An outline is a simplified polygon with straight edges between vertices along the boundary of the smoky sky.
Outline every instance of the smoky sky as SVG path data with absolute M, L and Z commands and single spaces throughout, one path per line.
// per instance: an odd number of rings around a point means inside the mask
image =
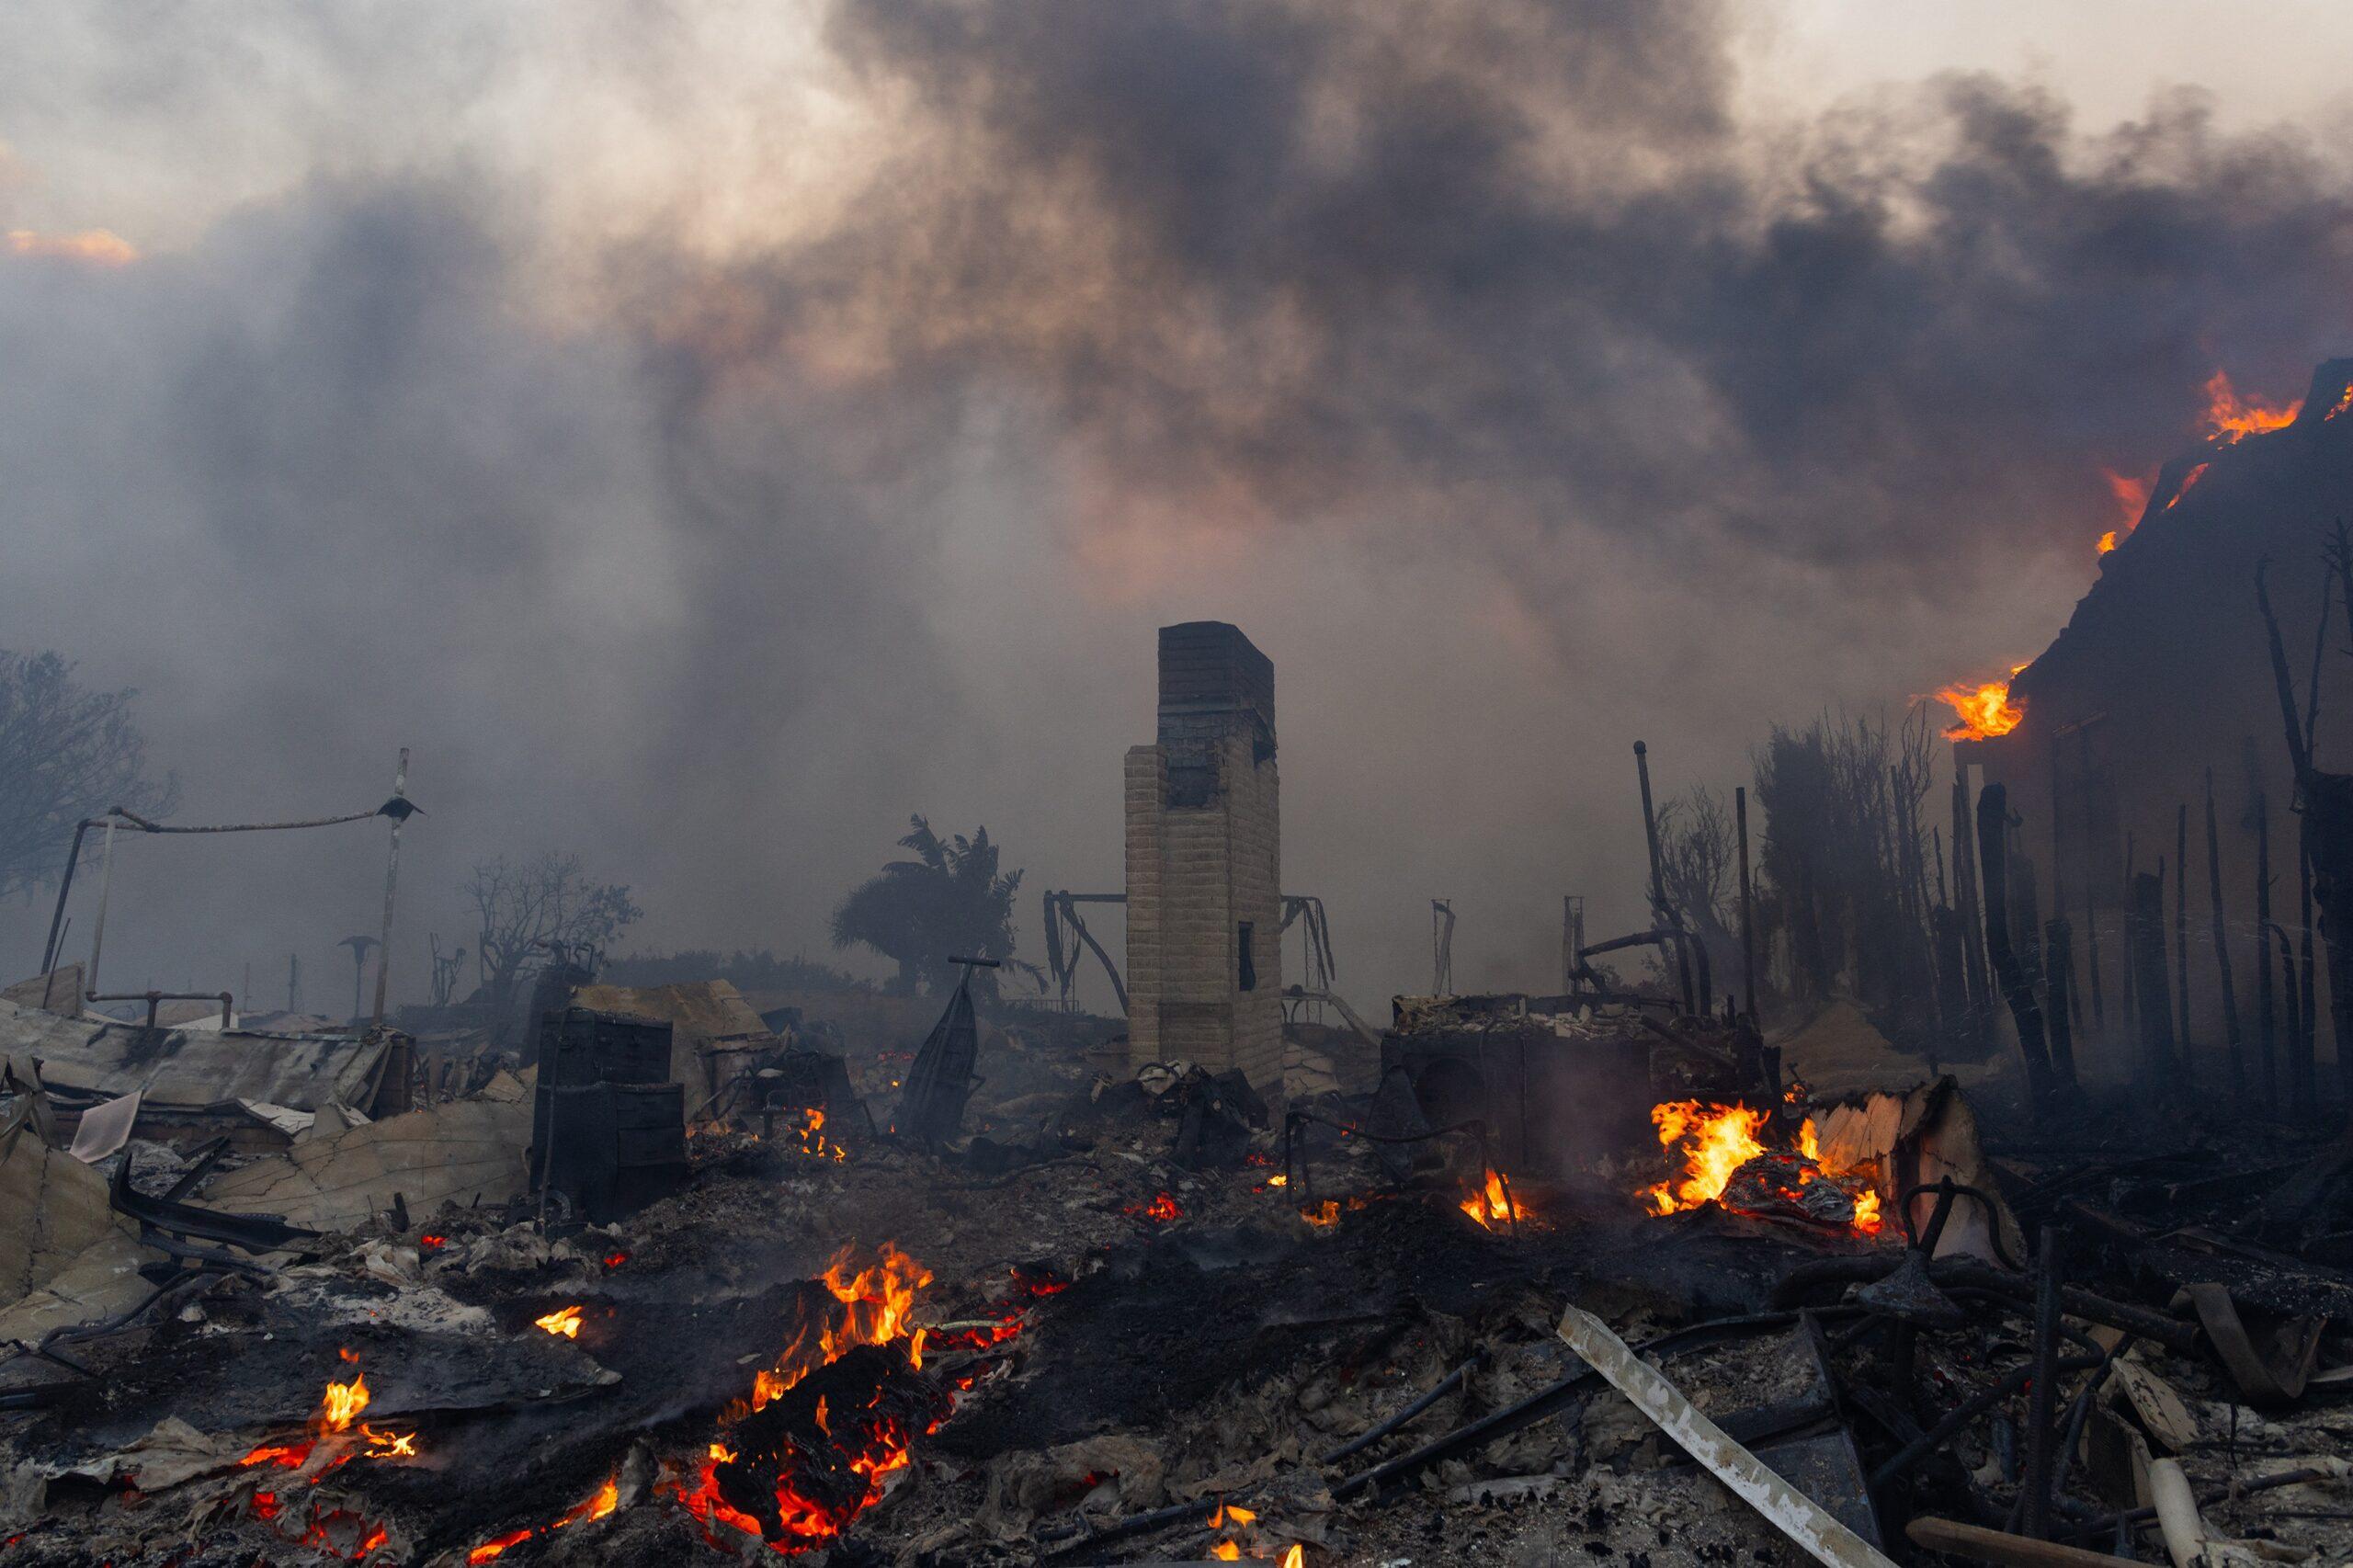
M 1278 664 L 1287 887 L 1328 902 L 1345 988 L 1363 1005 L 1427 983 L 1427 898 L 1456 900 L 1458 973 L 1473 985 L 1549 985 L 1562 892 L 1588 894 L 1597 931 L 1637 918 L 1641 849 L 1628 746 L 1647 738 L 1665 790 L 1738 782 L 1749 744 L 1831 704 L 1876 708 L 2039 652 L 2092 576 L 2091 540 L 2117 522 L 2102 468 L 2139 473 L 2188 441 L 2209 375 L 2282 396 L 2348 342 L 2353 187 L 2322 136 L 2295 124 L 2225 131 L 2194 85 L 2159 93 L 2129 122 L 2085 124 L 2052 84 L 1954 72 L 1774 115 L 1744 108 L 1733 17 L 1702 4 L 1009 4 L 839 0 L 780 40 L 721 7 L 262 7 L 198 21 L 129 6 L 26 7 L 0 36 L 0 230 L 119 233 L 136 261 L 0 250 L 0 643 L 60 649 L 99 684 L 137 686 L 153 755 L 182 774 L 188 819 L 305 814 L 372 803 L 404 744 L 415 753 L 394 989 L 417 992 L 426 936 L 468 940 L 454 884 L 484 853 L 570 847 L 649 908 L 644 942 L 822 951 L 824 914 L 919 810 L 946 828 L 987 824 L 1036 890 L 1119 886 L 1119 754 L 1151 734 L 1152 627 L 1199 616 L 1236 620 Z M 254 984 L 275 1002 L 294 951 L 321 1006 L 382 895 L 380 830 L 263 844 L 134 846 L 125 858 L 119 980 Z M 28 971 L 46 908 L 6 915 Z

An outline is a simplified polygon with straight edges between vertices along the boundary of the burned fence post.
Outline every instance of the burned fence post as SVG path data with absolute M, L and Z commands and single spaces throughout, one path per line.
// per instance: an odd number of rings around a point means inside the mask
M 2301 929 L 2296 983 L 2298 995 L 2299 1027 L 2292 1061 L 2291 1096 L 2300 1116 L 2312 1117 L 2317 1110 L 2316 1032 L 2317 1010 L 2315 985 L 2313 829 L 2309 804 L 2299 826 L 2299 908 Z
M 2226 933 L 2219 852 L 2219 837 L 2212 784 L 2212 770 L 2207 769 L 2205 812 L 2207 858 L 2211 903 L 2212 937 L 2219 973 L 2219 983 L 2234 1098 L 2243 1103 L 2246 1093 L 2246 1079 L 2232 967 Z
M 2184 802 L 2177 807 L 2174 935 L 2175 938 L 2176 994 L 2175 1019 L 2180 1070 L 2185 1085 L 2192 1085 L 2197 1077 L 2190 1035 L 2188 949 L 2188 919 L 2187 912 L 2188 863 L 2188 807 Z
M 2263 1108 L 2268 1114 L 2277 1112 L 2277 1077 L 2275 996 L 2268 933 L 2271 929 L 2269 841 L 2267 795 L 2259 791 L 2256 797 L 2256 1035 Z
M 2065 917 L 2054 915 L 2044 925 L 2044 970 L 2052 1062 L 2055 1074 L 2063 1085 L 2075 1082 L 2069 1006 L 2074 995 L 2072 935 Z
M 2131 907 L 2128 916 L 2128 933 L 2141 1044 L 2141 1075 L 2146 1088 L 2154 1092 L 2170 1092 L 2175 1078 L 2169 988 L 2165 971 L 2163 861 L 2157 873 L 2136 872 L 2131 879 Z
M 2105 1040 L 2104 1000 L 2098 941 L 2097 903 L 2093 870 L 2093 846 L 2095 842 L 2095 792 L 2088 731 L 2079 726 L 2076 731 L 2082 744 L 2083 762 L 2084 835 L 2081 858 L 2084 875 L 2083 910 L 2086 925 L 2086 962 L 2093 1030 L 2097 1036 Z
M 2032 1101 L 2039 1116 L 2048 1103 L 2052 1086 L 2051 1063 L 2047 1055 L 2040 1011 L 2011 941 L 2006 894 L 2007 861 L 2007 812 L 2006 787 L 1998 782 L 1987 785 L 1978 799 L 1975 824 L 1984 898 L 1984 941 L 1995 979 L 2013 1015 Z
M 1984 926 L 1979 908 L 1969 789 L 1966 778 L 1967 764 L 1960 761 L 1956 752 L 1953 790 L 1953 871 L 1955 905 L 1963 936 L 1963 959 L 1968 994 L 1970 1033 L 1981 1047 L 1992 1039 L 1993 1007 L 1985 964 Z
M 2047 1224 L 2040 1234 L 2034 1324 L 2035 1357 L 2029 1415 L 2029 1447 L 2024 1481 L 2024 1530 L 2028 1536 L 2042 1540 L 2051 1535 L 2052 1479 L 2062 1314 L 2063 1267 L 2065 1234 L 2062 1227 Z

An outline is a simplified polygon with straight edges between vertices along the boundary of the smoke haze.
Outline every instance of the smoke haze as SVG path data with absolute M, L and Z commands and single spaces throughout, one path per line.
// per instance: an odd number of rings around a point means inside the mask
M 2030 657 L 2061 625 L 2117 508 L 2102 467 L 2137 473 L 2186 443 L 2212 371 L 2281 397 L 2348 341 L 2353 194 L 2325 105 L 2273 120 L 2188 85 L 2144 93 L 2121 122 L 2072 109 L 2071 73 L 1921 72 L 1831 94 L 1758 75 L 1776 44 L 1715 5 L 847 0 L 784 17 L 725 4 L 245 6 L 227 12 L 41 0 L 0 14 L 0 646 L 60 649 L 96 684 L 136 686 L 152 756 L 183 776 L 185 821 L 314 814 L 381 800 L 399 745 L 415 747 L 394 992 L 422 992 L 426 933 L 471 946 L 456 885 L 488 853 L 571 847 L 648 908 L 638 944 L 824 951 L 824 915 L 920 810 L 945 831 L 986 824 L 1035 890 L 1120 886 L 1120 756 L 1153 734 L 1153 628 L 1185 618 L 1234 620 L 1278 665 L 1288 890 L 1327 900 L 1345 990 L 1362 1006 L 1427 983 L 1427 899 L 1456 900 L 1458 979 L 1477 987 L 1551 984 L 1562 892 L 1589 894 L 1596 937 L 1638 920 L 1642 844 L 1629 744 L 1648 739 L 1661 790 L 1743 781 L 1749 744 L 1833 703 L 1874 709 Z M 308 1006 L 340 1006 L 338 937 L 375 927 L 383 835 L 367 826 L 266 842 L 130 845 L 107 944 L 112 980 L 282 992 L 287 953 L 301 954 Z M 47 903 L 0 911 L 12 978 L 37 957 Z

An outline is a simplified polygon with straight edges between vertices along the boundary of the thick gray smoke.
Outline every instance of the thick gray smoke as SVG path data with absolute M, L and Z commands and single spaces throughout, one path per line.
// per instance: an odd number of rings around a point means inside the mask
M 1636 918 L 1640 854 L 1628 743 L 1649 739 L 1664 787 L 1733 783 L 1765 727 L 1839 702 L 1878 706 L 2031 655 L 2058 626 L 2116 509 L 2100 471 L 2140 472 L 2188 438 L 2211 373 L 2283 393 L 2346 343 L 2353 257 L 2347 173 L 2291 133 L 2226 137 L 2186 94 L 2119 128 L 2078 128 L 2051 93 L 1976 75 L 1927 81 L 1795 122 L 1741 113 L 1726 17 L 1709 5 L 839 2 L 813 32 L 750 38 L 721 8 L 570 7 L 468 21 L 369 5 L 163 18 L 142 6 L 27 6 L 0 24 L 0 224 L 29 237 L 0 254 L 0 643 L 62 649 L 99 683 L 138 685 L 153 752 L 183 773 L 188 819 L 351 810 L 381 796 L 398 744 L 416 748 L 397 991 L 421 987 L 425 933 L 468 941 L 454 884 L 493 849 L 575 848 L 648 906 L 647 941 L 821 950 L 824 913 L 919 809 L 945 828 L 985 822 L 1036 887 L 1117 887 L 1119 753 L 1150 733 L 1152 627 L 1192 616 L 1235 619 L 1278 662 L 1290 888 L 1328 900 L 1347 988 L 1364 1004 L 1426 981 L 1427 897 L 1457 900 L 1457 976 L 1471 984 L 1548 984 L 1559 893 L 1591 894 L 1597 932 Z M 297 843 L 132 846 L 115 979 L 279 988 L 294 950 L 321 1005 L 381 895 L 381 833 L 359 828 Z M 108 266 L 40 237 L 105 226 L 143 253 Z M 7 912 L 13 971 L 36 956 L 46 908 Z

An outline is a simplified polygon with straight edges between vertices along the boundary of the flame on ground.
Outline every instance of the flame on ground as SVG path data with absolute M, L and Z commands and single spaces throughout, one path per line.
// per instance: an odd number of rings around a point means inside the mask
M 2023 706 L 2011 700 L 2008 679 L 1971 686 L 1954 684 L 1935 692 L 1935 699 L 1953 708 L 1959 720 L 1944 731 L 1946 738 L 1955 740 L 1982 740 L 2006 734 L 2025 718 Z M 2013 677 L 2027 666 L 2022 664 L 2011 667 L 2010 674 Z
M 576 1339 L 582 1325 L 582 1307 L 575 1305 L 563 1307 L 534 1320 L 534 1325 L 551 1335 Z
M 381 1431 L 358 1419 L 372 1400 L 363 1375 L 355 1373 L 348 1383 L 330 1381 L 301 1439 L 254 1447 L 238 1461 L 242 1469 L 268 1466 L 304 1473 L 292 1478 L 313 1486 L 329 1473 L 356 1459 L 382 1460 L 417 1458 L 415 1432 Z M 358 1561 L 369 1555 L 390 1537 L 387 1528 L 346 1509 L 311 1504 L 299 1539 L 278 1523 L 284 1503 L 276 1491 L 256 1489 L 247 1504 L 253 1515 L 295 1543 Z M 337 1353 L 344 1361 L 357 1362 L 357 1355 L 346 1347 Z
M 602 1518 L 615 1512 L 618 1506 L 618 1477 L 607 1479 L 597 1493 L 544 1527 L 524 1528 L 495 1538 L 469 1551 L 468 1564 L 477 1565 L 494 1560 L 514 1546 L 542 1533 L 564 1528 L 574 1522 Z
M 2224 370 L 2218 369 L 2204 386 L 2209 403 L 2204 415 L 2205 435 L 2209 439 L 2221 438 L 2224 444 L 2234 443 L 2245 436 L 2268 433 L 2292 424 L 2302 405 L 2301 397 L 2281 404 L 2271 404 L 2256 398 L 2241 398 Z
M 842 1163 L 847 1160 L 847 1149 L 824 1137 L 825 1114 L 823 1108 L 813 1107 L 805 1108 L 803 1124 L 797 1130 L 799 1153 L 808 1157 Z
M 1655 1105 L 1650 1115 L 1671 1161 L 1680 1156 L 1682 1174 L 1653 1186 L 1641 1195 L 1647 1208 L 1661 1215 L 1693 1209 L 1719 1199 L 1740 1167 L 1769 1151 L 1759 1136 L 1768 1129 L 1770 1114 L 1746 1107 L 1687 1100 Z M 1880 1199 L 1866 1172 L 1834 1169 L 1823 1160 L 1816 1124 L 1810 1116 L 1802 1122 L 1796 1139 L 1796 1152 L 1808 1165 L 1799 1178 L 1801 1184 L 1821 1177 L 1837 1181 L 1854 1201 L 1853 1229 L 1876 1235 L 1881 1224 Z
M 1510 1190 L 1505 1179 L 1497 1170 L 1491 1166 L 1485 1168 L 1483 1187 L 1472 1191 L 1458 1206 L 1485 1229 L 1495 1231 L 1528 1217 L 1528 1210 Z

